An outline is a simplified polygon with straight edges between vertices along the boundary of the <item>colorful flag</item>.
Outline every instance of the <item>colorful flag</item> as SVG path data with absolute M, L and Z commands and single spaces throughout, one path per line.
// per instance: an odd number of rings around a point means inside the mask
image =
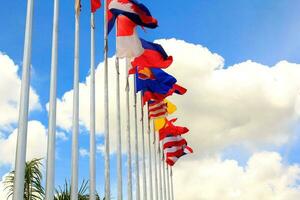
M 120 58 L 132 58 L 138 56 L 142 54 L 144 50 L 138 37 L 136 31 L 136 24 L 129 19 L 125 16 L 119 16 L 117 19 L 117 28 L 116 49 L 116 56 Z
M 77 16 L 79 16 L 81 9 L 81 0 L 75 0 L 75 12 Z
M 172 56 L 168 56 L 167 54 L 161 45 L 155 43 L 149 42 L 143 39 L 140 39 L 142 43 L 142 45 L 144 49 L 144 53 L 140 56 L 135 58 L 131 64 L 133 66 L 129 71 L 130 74 L 134 74 L 136 71 L 136 67 L 140 67 L 145 68 L 143 67 L 160 68 L 165 68 L 169 67 L 172 63 L 173 62 L 173 58 Z
M 101 1 L 99 0 L 91 0 L 91 11 L 92 13 L 97 12 L 95 11 L 101 7 Z
M 176 136 L 184 134 L 190 131 L 189 130 L 189 129 L 185 127 L 177 126 L 176 127 L 173 123 L 178 119 L 174 118 L 176 119 L 166 120 L 165 125 L 164 127 L 159 130 L 159 137 L 160 141 L 169 136 L 169 135 Z
M 163 101 L 156 101 L 152 102 L 150 101 L 148 105 L 149 105 L 148 110 L 149 108 L 149 117 L 150 119 L 154 119 L 164 117 L 166 117 L 167 113 L 167 104 Z
M 193 153 L 193 149 L 190 147 L 186 145 L 184 145 L 181 147 L 169 148 L 163 151 L 166 155 L 166 161 L 168 165 L 173 166 L 177 162 L 179 158 L 185 155 Z
M 168 114 L 172 114 L 177 110 L 177 106 L 170 101 L 166 99 L 164 99 L 164 101 L 167 105 L 167 110 Z
M 139 3 L 135 0 L 108 0 L 108 7 L 109 11 L 113 16 L 109 17 L 108 32 L 109 33 L 113 27 L 114 22 L 117 16 L 122 15 L 126 16 L 130 19 L 136 24 L 144 27 L 151 28 L 155 28 L 159 25 L 157 25 L 157 19 L 153 18 L 150 12 L 147 7 L 140 3 Z

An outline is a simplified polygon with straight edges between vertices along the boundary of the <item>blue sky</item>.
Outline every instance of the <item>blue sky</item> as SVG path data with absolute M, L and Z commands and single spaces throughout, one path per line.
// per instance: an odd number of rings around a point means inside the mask
M 155 30 L 140 31 L 141 36 L 151 40 L 162 38 L 172 38 L 181 39 L 187 42 L 202 45 L 225 58 L 225 65 L 228 66 L 248 60 L 252 60 L 266 65 L 273 66 L 279 61 L 284 60 L 291 62 L 300 63 L 300 42 L 299 38 L 300 28 L 300 1 L 296 0 L 244 0 L 240 1 L 234 0 L 223 1 L 219 0 L 196 0 L 184 2 L 179 0 L 171 1 L 142 1 L 159 21 L 159 27 Z M 47 128 L 47 113 L 44 108 L 49 98 L 50 69 L 53 7 L 52 1 L 35 1 L 34 10 L 32 60 L 33 69 L 31 83 L 39 95 L 44 111 L 31 113 L 30 118 L 40 120 Z M 0 28 L 0 51 L 8 55 L 20 66 L 22 62 L 26 6 L 26 1 L 3 1 L 0 10 L 1 15 Z M 72 89 L 73 77 L 74 31 L 74 1 L 61 1 L 60 8 L 58 74 L 58 96 L 60 97 L 68 90 Z M 83 0 L 82 5 L 80 37 L 80 80 L 83 81 L 89 72 L 90 31 L 89 26 L 90 21 L 89 8 L 89 1 Z M 69 178 L 70 168 L 70 140 L 66 141 L 58 141 L 57 183 L 62 183 L 65 177 Z M 102 24 L 103 16 L 102 9 L 96 13 L 96 62 L 99 63 L 103 58 L 103 43 L 102 39 L 103 31 Z M 296 144 L 286 147 L 280 150 L 285 154 L 288 150 L 287 162 L 300 163 L 300 158 L 296 156 L 299 149 Z M 88 157 L 80 158 L 80 177 L 88 177 Z M 234 147 L 224 153 L 226 158 L 234 158 L 244 162 L 245 156 L 235 155 Z M 88 148 L 88 134 L 83 133 L 80 137 L 81 146 Z M 98 156 L 98 180 L 101 180 L 100 176 L 103 172 L 102 156 Z M 114 54 L 114 34 L 110 36 L 110 55 Z M 6 172 L 9 167 L 1 167 L 0 175 Z M 103 181 L 97 184 L 103 185 Z M 97 138 L 101 142 L 102 138 Z

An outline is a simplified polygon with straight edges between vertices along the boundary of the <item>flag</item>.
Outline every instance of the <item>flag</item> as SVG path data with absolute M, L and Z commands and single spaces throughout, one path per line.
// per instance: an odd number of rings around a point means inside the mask
M 95 11 L 101 7 L 101 1 L 99 0 L 91 0 L 91 11 L 92 13 L 97 12 Z
M 145 68 L 143 67 L 161 68 L 165 68 L 169 67 L 172 63 L 173 62 L 173 58 L 172 56 L 168 56 L 167 54 L 161 45 L 155 43 L 149 42 L 141 38 L 141 42 L 144 49 L 144 53 L 140 56 L 135 58 L 131 63 L 133 67 L 129 70 L 129 74 L 134 74 L 136 70 L 136 67 L 140 67 Z
M 167 113 L 169 114 L 173 114 L 177 109 L 176 105 L 174 104 L 170 101 L 166 99 L 164 99 L 164 101 L 167 105 Z
M 75 12 L 77 16 L 79 16 L 81 9 L 81 0 L 75 0 Z
M 176 127 L 173 123 L 178 119 L 174 118 L 176 119 L 166 120 L 165 125 L 164 127 L 159 130 L 159 137 L 160 141 L 164 139 L 165 138 L 170 135 L 175 136 L 181 135 L 186 133 L 189 132 L 189 129 L 185 127 L 177 126 Z
M 144 50 L 143 49 L 140 41 L 137 35 L 136 30 L 136 24 L 129 19 L 125 16 L 119 16 L 117 19 L 117 28 L 116 49 L 116 56 L 120 58 L 132 58 L 138 56 L 142 54 Z
M 149 117 L 150 119 L 154 119 L 164 117 L 166 117 L 167 113 L 167 104 L 163 101 L 155 101 L 153 102 L 149 102 L 149 108 L 148 106 L 149 113 Z
M 159 25 L 157 25 L 157 19 L 153 18 L 150 12 L 147 7 L 140 3 L 139 3 L 135 0 L 108 0 L 108 9 L 112 16 L 109 19 L 108 33 L 110 32 L 113 27 L 114 22 L 117 16 L 122 15 L 126 16 L 134 22 L 134 23 L 143 27 L 151 28 L 155 28 Z
M 186 145 L 181 146 L 183 147 L 171 148 L 167 149 L 163 152 L 166 154 L 166 163 L 171 166 L 175 166 L 174 165 L 178 160 L 180 158 L 185 155 L 193 153 L 193 149 L 190 147 Z M 177 152 L 173 154 L 172 152 L 176 151 Z
M 158 131 L 165 126 L 167 120 L 164 116 L 163 118 L 160 118 L 154 119 L 154 125 L 155 131 Z

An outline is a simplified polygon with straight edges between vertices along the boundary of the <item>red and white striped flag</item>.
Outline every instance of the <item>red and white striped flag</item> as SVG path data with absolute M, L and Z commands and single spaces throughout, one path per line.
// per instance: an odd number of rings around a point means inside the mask
M 149 118 L 152 119 L 164 117 L 166 117 L 168 112 L 167 111 L 167 103 L 163 101 L 157 101 L 153 102 L 149 102 Z

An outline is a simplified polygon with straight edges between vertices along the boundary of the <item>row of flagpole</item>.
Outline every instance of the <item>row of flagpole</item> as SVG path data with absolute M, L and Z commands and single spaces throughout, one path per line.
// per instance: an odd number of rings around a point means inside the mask
M 26 152 L 26 148 L 28 117 L 30 79 L 31 49 L 32 29 L 33 7 L 33 0 L 27 0 L 27 9 L 25 39 L 23 61 L 23 67 L 19 116 L 19 124 L 15 168 L 16 173 L 15 177 L 14 192 L 13 199 L 18 200 L 23 198 L 23 188 Z M 46 174 L 46 200 L 52 200 L 54 196 L 55 170 L 55 146 L 56 124 L 56 101 L 57 79 L 57 56 L 58 30 L 59 0 L 54 0 L 53 32 L 52 41 L 52 50 L 50 88 L 49 115 L 49 121 Z M 79 21 L 79 14 L 80 10 L 77 10 L 75 17 L 75 39 L 74 62 L 74 79 L 73 114 L 72 125 L 73 123 L 72 138 L 71 199 L 78 200 L 78 144 L 79 122 Z M 96 161 L 95 138 L 95 31 L 94 13 L 91 13 L 91 52 L 90 113 L 90 200 L 96 200 Z M 110 199 L 110 157 L 109 136 L 108 83 L 108 55 L 107 8 L 105 0 L 104 11 L 104 99 L 105 155 L 105 199 Z M 155 175 L 154 179 L 155 189 L 155 199 L 167 200 L 167 189 L 168 191 L 168 199 L 174 199 L 173 194 L 173 185 L 172 172 L 166 171 L 165 163 L 161 159 L 161 149 L 156 135 L 153 144 Z M 121 139 L 120 98 L 119 61 L 116 57 L 116 70 L 117 76 L 116 80 L 117 88 L 116 93 L 117 97 L 117 138 L 118 144 L 117 148 L 118 200 L 123 199 L 122 188 L 122 162 Z M 132 189 L 132 173 L 130 121 L 129 88 L 129 78 L 126 72 L 127 85 L 126 88 L 126 104 L 127 160 L 127 199 L 133 199 Z M 137 94 L 134 90 L 134 114 L 135 162 L 136 190 L 136 200 L 140 200 L 139 162 L 140 158 L 138 149 L 139 143 L 138 144 Z M 143 185 L 143 196 L 145 200 L 147 199 L 147 189 L 145 151 L 143 108 L 141 108 L 142 120 L 142 163 Z M 150 200 L 153 200 L 152 175 L 152 163 L 150 133 L 150 118 L 147 122 L 148 126 L 149 174 L 149 188 Z M 126 60 L 126 71 L 128 71 L 130 63 L 129 57 Z M 171 191 L 169 184 L 169 177 L 171 180 Z M 136 87 L 134 77 L 134 88 Z M 165 186 L 168 182 L 168 187 Z

